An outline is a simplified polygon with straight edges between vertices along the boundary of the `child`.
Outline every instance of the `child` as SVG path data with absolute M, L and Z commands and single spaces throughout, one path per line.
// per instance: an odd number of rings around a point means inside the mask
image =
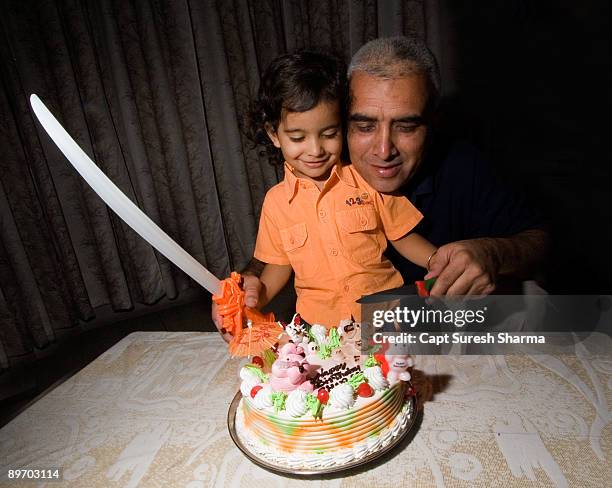
M 335 326 L 343 319 L 360 319 L 360 307 L 356 302 L 361 296 L 401 286 L 403 282 L 401 275 L 384 255 L 388 239 L 405 258 L 425 268 L 436 248 L 420 236 L 410 232 L 423 216 L 405 197 L 377 193 L 349 164 L 342 162 L 343 134 L 342 108 L 346 87 L 344 66 L 335 59 L 319 53 L 301 52 L 277 57 L 264 73 L 252 118 L 260 142 L 267 143 L 269 150 L 281 149 L 285 172 L 284 180 L 268 191 L 263 205 L 254 256 L 266 264 L 260 278 L 262 286 L 257 306 L 264 306 L 282 289 L 294 271 L 297 300 L 296 309 L 306 322 Z

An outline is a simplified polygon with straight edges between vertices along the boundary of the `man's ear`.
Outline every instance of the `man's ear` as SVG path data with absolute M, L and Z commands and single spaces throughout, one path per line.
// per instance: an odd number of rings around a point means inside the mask
M 268 136 L 272 142 L 275 147 L 280 149 L 280 142 L 276 131 L 270 123 L 266 123 L 265 125 L 265 129 Z

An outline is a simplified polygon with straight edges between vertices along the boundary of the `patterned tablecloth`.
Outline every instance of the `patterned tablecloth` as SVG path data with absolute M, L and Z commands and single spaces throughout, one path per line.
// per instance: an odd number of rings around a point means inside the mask
M 348 475 L 301 481 L 272 474 L 251 463 L 232 443 L 226 424 L 227 409 L 238 387 L 239 359 L 228 359 L 226 348 L 216 333 L 137 332 L 125 338 L 84 369 L 42 398 L 0 431 L 0 465 L 3 469 L 29 466 L 41 468 L 63 467 L 65 482 L 45 486 L 122 487 L 287 486 L 429 486 L 446 487 L 501 486 L 612 486 L 612 340 L 600 335 L 576 346 L 574 356 L 418 356 L 414 375 L 423 409 L 413 437 L 385 460 Z

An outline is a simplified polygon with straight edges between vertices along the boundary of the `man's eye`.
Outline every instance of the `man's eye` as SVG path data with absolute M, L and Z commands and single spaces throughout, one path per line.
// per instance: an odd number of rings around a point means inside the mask
M 354 129 L 360 132 L 365 132 L 363 133 L 372 132 L 375 128 L 374 124 L 368 123 L 356 123 L 354 124 L 353 125 Z
M 396 126 L 397 130 L 404 133 L 411 133 L 415 131 L 418 127 L 417 125 L 400 125 Z

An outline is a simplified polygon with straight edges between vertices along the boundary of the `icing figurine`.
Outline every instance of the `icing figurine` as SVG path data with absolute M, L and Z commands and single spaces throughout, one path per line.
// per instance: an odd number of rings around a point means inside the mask
M 407 369 L 413 365 L 413 359 L 408 355 L 386 355 L 385 357 L 389 366 L 389 370 L 387 374 L 387 380 L 390 382 L 396 382 L 397 380 L 406 381 L 410 381 L 411 376 Z
M 289 336 L 290 340 L 299 345 L 303 343 L 306 344 L 308 340 L 308 335 L 306 327 L 304 323 L 302 322 L 301 317 L 298 313 L 296 313 L 289 324 L 283 325 L 288 336 Z
M 348 361 L 355 365 L 360 362 L 361 350 L 362 343 L 361 338 L 361 327 L 359 322 L 352 322 L 338 326 L 338 332 L 342 339 L 344 353 L 347 358 L 353 358 Z
M 289 392 L 298 388 L 308 391 L 312 391 L 312 385 L 307 379 L 309 368 L 309 364 L 306 360 L 304 351 L 302 347 L 293 343 L 288 343 L 280 348 L 278 359 L 273 363 L 271 372 L 270 383 L 274 391 L 280 391 Z
M 311 365 L 316 365 L 320 360 L 319 355 L 318 357 L 319 346 L 316 342 L 312 341 L 307 344 L 305 349 L 306 359 Z

